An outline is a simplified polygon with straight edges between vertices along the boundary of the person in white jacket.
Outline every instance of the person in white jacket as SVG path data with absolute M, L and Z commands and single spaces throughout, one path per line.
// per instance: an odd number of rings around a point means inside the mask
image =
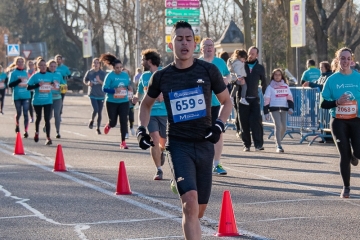
M 227 62 L 227 66 L 231 74 L 232 78 L 232 82 L 230 82 L 234 85 L 231 93 L 231 97 L 234 98 L 239 89 L 240 84 L 241 86 L 241 94 L 240 103 L 245 105 L 249 105 L 249 104 L 246 100 L 247 85 L 244 81 L 241 85 L 241 82 L 237 79 L 242 78 L 243 78 L 247 76 L 245 69 L 244 63 L 248 57 L 247 54 L 246 50 L 240 49 L 236 49 L 228 60 Z
M 273 71 L 271 77 L 271 81 L 265 92 L 264 99 L 264 113 L 267 120 L 270 120 L 269 111 L 271 115 L 275 124 L 274 128 L 274 132 L 276 145 L 276 152 L 283 153 L 284 151 L 281 145 L 281 142 L 286 130 L 287 122 L 287 113 L 292 114 L 294 107 L 293 97 L 290 89 L 287 83 L 283 71 L 278 68 Z

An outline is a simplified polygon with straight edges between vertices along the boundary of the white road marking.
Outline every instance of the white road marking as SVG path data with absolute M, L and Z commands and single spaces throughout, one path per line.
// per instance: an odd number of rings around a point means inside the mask
M 18 216 L 4 217 L 0 217 L 0 220 L 5 219 L 10 219 L 21 218 L 34 217 L 38 217 L 35 215 L 21 215 L 23 216 Z M 1 187 L 0 190 L 1 192 Z
M 75 132 L 64 130 L 61 131 L 64 132 L 72 134 L 83 137 L 87 137 L 87 135 L 85 135 Z

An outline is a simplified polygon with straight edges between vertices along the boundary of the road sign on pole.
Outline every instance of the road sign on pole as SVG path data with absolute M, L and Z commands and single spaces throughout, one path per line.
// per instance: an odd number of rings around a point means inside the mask
M 165 16 L 168 17 L 199 17 L 200 15 L 200 9 L 166 9 L 165 12 Z
M 7 45 L 8 43 L 8 35 L 6 34 L 4 34 L 4 44 Z
M 83 37 L 82 41 L 83 49 L 83 58 L 87 58 L 92 57 L 93 53 L 92 52 L 91 32 L 89 31 L 91 30 L 85 29 L 82 31 Z
M 182 8 L 199 8 L 200 6 L 200 1 L 198 0 L 166 0 L 165 4 L 166 8 Z
M 191 25 L 200 25 L 200 19 L 198 18 L 165 18 L 165 21 L 167 26 L 171 26 L 175 24 L 175 23 L 179 21 L 183 21 L 187 22 Z
M 30 50 L 23 50 L 23 54 L 26 59 L 28 59 L 32 51 Z
M 20 54 L 20 49 L 19 44 L 8 44 L 7 47 L 7 55 L 10 56 L 19 56 Z

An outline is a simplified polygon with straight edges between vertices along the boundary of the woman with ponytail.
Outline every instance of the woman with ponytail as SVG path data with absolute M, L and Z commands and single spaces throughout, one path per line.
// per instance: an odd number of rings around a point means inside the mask
M 105 101 L 109 120 L 104 129 L 104 133 L 108 134 L 109 130 L 116 126 L 118 117 L 119 117 L 121 137 L 121 141 L 120 148 L 123 149 L 128 149 L 128 148 L 125 142 L 125 138 L 127 131 L 127 117 L 129 110 L 129 106 L 128 91 L 132 91 L 132 87 L 130 85 L 129 75 L 126 72 L 122 71 L 123 66 L 120 60 L 110 53 L 100 55 L 100 61 L 105 63 L 107 66 L 111 66 L 113 69 L 105 78 L 102 88 L 106 95 Z

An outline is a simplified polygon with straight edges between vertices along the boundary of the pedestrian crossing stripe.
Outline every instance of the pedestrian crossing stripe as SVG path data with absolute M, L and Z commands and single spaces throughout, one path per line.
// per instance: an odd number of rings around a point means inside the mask
M 8 47 L 8 56 L 18 56 L 20 55 L 19 46 L 18 44 L 9 44 Z

